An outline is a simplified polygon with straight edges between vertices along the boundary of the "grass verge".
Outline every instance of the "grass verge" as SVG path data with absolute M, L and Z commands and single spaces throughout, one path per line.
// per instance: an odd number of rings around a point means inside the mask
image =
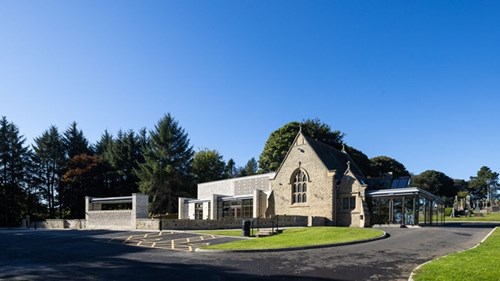
M 500 280 L 500 259 L 498 255 L 500 252 L 500 230 L 498 227 L 484 243 L 473 249 L 458 253 L 449 255 L 426 264 L 417 270 L 414 277 L 414 281 L 437 280 L 435 281 L 454 280 Z
M 295 228 L 285 229 L 282 234 L 266 237 L 244 240 L 237 241 L 203 247 L 203 249 L 226 250 L 252 250 L 275 249 L 295 247 L 302 247 L 333 244 L 357 241 L 379 237 L 383 235 L 383 231 L 377 229 L 365 228 L 333 227 L 306 227 L 302 228 Z
M 445 221 L 453 222 L 454 221 L 485 221 L 483 222 L 492 221 L 500 221 L 500 213 L 489 213 L 484 216 L 479 216 L 479 214 L 475 214 L 475 216 L 467 217 L 457 217 L 453 218 L 447 217 L 446 216 Z
M 242 231 L 243 230 L 237 230 L 231 229 L 227 230 L 223 229 L 225 230 L 209 230 L 197 231 L 193 231 L 193 232 L 201 234 L 211 234 L 224 236 L 228 236 L 241 237 Z M 255 229 L 253 234 L 252 232 L 251 235 L 253 235 L 257 234 L 257 231 Z

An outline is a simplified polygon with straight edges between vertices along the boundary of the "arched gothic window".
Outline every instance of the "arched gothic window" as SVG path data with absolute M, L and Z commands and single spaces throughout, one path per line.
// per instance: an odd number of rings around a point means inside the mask
M 292 177 L 292 204 L 299 203 L 306 203 L 307 201 L 307 191 L 308 177 L 306 172 L 300 169 L 296 171 Z

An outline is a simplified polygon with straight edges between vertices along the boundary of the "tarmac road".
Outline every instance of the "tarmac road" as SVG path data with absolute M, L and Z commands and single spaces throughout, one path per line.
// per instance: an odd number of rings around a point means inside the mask
M 135 234 L 134 239 L 142 233 L 134 232 L 55 230 L 0 230 L 0 280 L 182 280 L 371 280 L 407 280 L 413 268 L 426 261 L 446 254 L 470 248 L 478 243 L 494 228 L 495 224 L 464 224 L 456 223 L 441 227 L 426 227 L 414 229 L 396 228 L 382 228 L 391 236 L 386 239 L 360 244 L 316 249 L 273 252 L 244 253 L 222 252 L 188 252 L 184 250 L 172 250 L 167 247 L 157 248 L 151 246 L 139 247 L 125 243 L 115 243 Z M 175 234 L 175 239 L 183 239 L 183 234 Z

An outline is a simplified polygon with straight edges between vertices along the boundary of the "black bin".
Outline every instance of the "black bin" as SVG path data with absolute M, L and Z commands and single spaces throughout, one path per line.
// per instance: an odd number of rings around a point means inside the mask
M 250 235 L 251 221 L 249 220 L 243 220 L 242 223 L 242 236 L 249 237 Z

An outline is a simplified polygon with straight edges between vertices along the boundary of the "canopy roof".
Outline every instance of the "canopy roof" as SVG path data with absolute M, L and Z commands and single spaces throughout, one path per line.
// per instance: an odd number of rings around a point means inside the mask
M 408 187 L 404 188 L 384 189 L 368 191 L 366 193 L 368 197 L 381 197 L 398 196 L 413 195 L 417 195 L 425 197 L 425 198 L 434 200 L 438 201 L 442 201 L 443 200 L 439 197 L 429 192 L 419 188 L 415 187 Z

